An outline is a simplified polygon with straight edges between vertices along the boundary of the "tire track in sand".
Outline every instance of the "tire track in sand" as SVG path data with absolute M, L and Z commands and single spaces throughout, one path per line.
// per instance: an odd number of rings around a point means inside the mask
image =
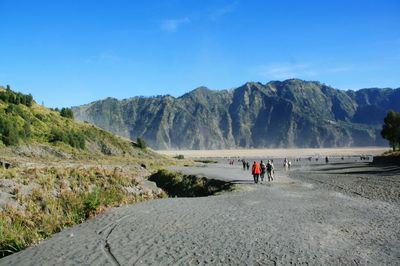
M 114 230 L 119 224 L 121 222 L 129 217 L 133 216 L 132 214 L 130 215 L 126 215 L 122 217 L 116 221 L 107 225 L 100 229 L 97 233 L 101 238 L 101 243 L 100 247 L 103 253 L 109 259 L 112 264 L 117 266 L 121 266 L 121 264 L 113 253 L 112 253 L 110 244 L 108 239 Z M 106 235 L 103 238 L 102 235 Z

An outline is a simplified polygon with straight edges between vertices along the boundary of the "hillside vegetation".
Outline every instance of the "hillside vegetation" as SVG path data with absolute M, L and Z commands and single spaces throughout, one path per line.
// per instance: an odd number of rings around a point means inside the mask
M 360 146 L 386 146 L 388 141 L 381 139 L 380 130 L 385 116 L 390 109 L 400 111 L 400 89 L 364 89 L 356 91 L 343 91 L 315 82 L 292 79 L 281 82 L 273 81 L 265 84 L 250 82 L 231 90 L 216 91 L 201 87 L 177 98 L 171 96 L 141 97 L 119 100 L 111 98 L 72 108 L 76 119 L 93 123 L 105 129 L 134 140 L 138 137 L 143 137 L 151 147 L 158 149 L 209 149 L 242 148 L 277 148 L 292 147 L 306 148 Z
M 20 93 L 14 92 L 9 88 L 0 87 L 0 147 L 17 147 L 33 145 L 41 146 L 46 145 L 54 149 L 59 151 L 59 155 L 71 156 L 72 155 L 78 156 L 99 155 L 108 155 L 153 157 L 158 155 L 149 150 L 139 149 L 135 143 L 127 139 L 124 139 L 88 123 L 77 122 L 71 118 L 72 111 L 69 116 L 65 108 L 61 109 L 61 111 L 51 110 L 34 102 L 31 95 L 25 95 Z M 18 148 L 12 148 L 7 150 L 19 151 L 24 149 Z M 26 102 L 21 99 L 31 99 Z M 31 155 L 40 155 L 40 151 L 36 151 L 39 153 Z
M 74 121 L 71 109 L 51 110 L 35 103 L 31 96 L 15 92 L 8 88 L 0 87 L 0 257 L 11 254 L 40 241 L 64 228 L 81 222 L 111 207 L 167 196 L 164 192 L 145 178 L 157 170 L 175 163 L 174 160 L 161 156 L 147 148 L 143 138 L 138 144 L 103 130 L 91 124 Z

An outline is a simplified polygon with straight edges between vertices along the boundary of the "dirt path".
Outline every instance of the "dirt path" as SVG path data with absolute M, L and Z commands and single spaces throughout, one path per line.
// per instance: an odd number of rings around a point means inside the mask
M 114 209 L 81 225 L 65 230 L 37 246 L 0 260 L 0 265 L 147 265 L 151 264 L 164 265 L 201 265 L 205 264 L 232 265 L 277 265 L 300 264 L 323 265 L 400 265 L 400 209 L 398 204 L 349 196 L 340 192 L 308 183 L 301 180 L 288 178 L 286 172 L 277 172 L 276 179 L 273 183 L 251 184 L 251 178 L 248 173 L 237 167 L 228 167 L 224 165 L 216 165 L 208 168 L 184 168 L 188 172 L 234 180 L 242 185 L 240 191 L 205 198 L 174 198 L 152 201 Z

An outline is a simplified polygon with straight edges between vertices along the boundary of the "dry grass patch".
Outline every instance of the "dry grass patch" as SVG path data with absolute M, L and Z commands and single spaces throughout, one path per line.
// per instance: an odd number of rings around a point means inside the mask
M 132 170 L 124 170 L 120 167 L 91 167 L 53 167 L 0 170 L 0 181 L 7 178 L 14 205 L 8 204 L 3 206 L 0 212 L 0 257 L 11 254 L 40 241 L 68 226 L 80 223 L 104 211 L 108 208 L 166 196 L 162 191 L 156 193 L 141 189 L 136 172 Z M 137 193 L 130 192 L 130 188 L 136 188 Z

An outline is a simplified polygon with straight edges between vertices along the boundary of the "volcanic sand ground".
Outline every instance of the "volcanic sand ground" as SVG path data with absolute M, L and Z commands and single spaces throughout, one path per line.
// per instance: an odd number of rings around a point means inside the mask
M 113 209 L 85 223 L 65 230 L 37 246 L 0 260 L 0 265 L 147 265 L 201 265 L 205 264 L 232 265 L 277 265 L 300 264 L 323 265 L 400 265 L 400 208 L 398 200 L 399 194 L 399 168 L 388 168 L 370 167 L 366 162 L 351 162 L 326 165 L 305 163 L 295 163 L 290 171 L 286 172 L 278 164 L 274 182 L 252 185 L 250 173 L 241 169 L 241 165 L 216 164 L 205 167 L 187 167 L 180 170 L 188 173 L 205 174 L 210 177 L 216 177 L 235 181 L 239 187 L 238 191 L 226 193 L 216 196 L 197 198 L 171 198 L 151 201 Z M 359 181 L 368 184 L 368 189 L 356 188 L 358 177 L 367 177 Z M 380 197 L 386 191 L 381 187 L 392 188 L 388 195 Z
M 159 150 L 158 153 L 170 156 L 182 155 L 186 158 L 205 158 L 236 157 L 276 157 L 280 158 L 287 157 L 294 157 L 323 156 L 321 157 L 330 156 L 351 156 L 358 154 L 373 155 L 371 156 L 380 155 L 390 148 L 378 147 L 351 147 L 349 148 L 308 148 L 268 149 L 241 149 L 219 150 Z

